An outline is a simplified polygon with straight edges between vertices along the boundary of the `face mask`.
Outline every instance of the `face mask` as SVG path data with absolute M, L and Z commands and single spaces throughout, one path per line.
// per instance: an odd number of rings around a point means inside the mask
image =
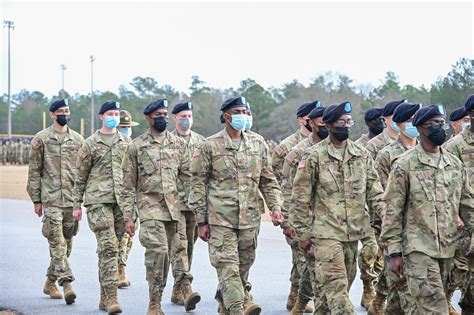
M 309 124 L 309 120 L 307 120 L 305 125 L 303 126 L 310 132 L 312 132 L 312 128 Z
M 131 137 L 132 133 L 132 128 L 120 128 L 119 130 L 122 135 L 126 137 Z
M 430 127 L 426 129 L 431 133 L 429 133 L 428 138 L 432 144 L 439 146 L 441 146 L 444 142 L 446 138 L 446 134 L 445 130 L 441 128 L 437 129 L 433 129 L 433 127 Z
M 245 114 L 233 114 L 235 115 L 231 115 L 232 120 L 231 123 L 232 128 L 236 130 L 237 131 L 243 131 L 245 127 L 246 121 Z
M 349 136 L 349 128 L 341 127 L 336 127 L 334 132 L 332 132 L 333 135 L 337 140 L 342 141 L 347 140 Z
M 248 116 L 247 114 L 245 125 L 245 129 L 246 131 L 250 130 L 253 124 L 253 116 Z
M 105 126 L 111 129 L 113 129 L 117 127 L 119 125 L 120 121 L 120 117 L 116 116 L 106 116 L 106 119 L 105 117 L 104 122 Z
M 328 137 L 328 130 L 327 128 L 323 126 L 319 126 L 318 128 L 318 132 L 317 133 L 318 137 L 322 140 Z
M 377 123 L 372 125 L 369 129 L 373 134 L 378 135 L 383 132 L 383 130 L 385 127 L 384 123 L 380 121 L 380 122 Z
M 56 115 L 56 120 L 59 125 L 64 126 L 70 121 L 70 115 Z
M 399 132 L 400 130 L 396 123 L 394 122 L 392 122 L 391 125 L 391 127 L 394 131 Z
M 402 130 L 403 134 L 410 138 L 415 138 L 419 136 L 419 133 L 416 127 L 411 124 L 413 123 L 406 123 L 405 130 Z
M 464 123 L 461 125 L 461 129 L 463 130 L 470 129 L 471 124 L 469 123 Z
M 168 122 L 167 117 L 161 116 L 154 118 L 154 122 L 153 126 L 157 131 L 161 133 L 162 132 L 165 130 L 168 124 Z
M 191 120 L 188 118 L 183 118 L 179 119 L 179 125 L 182 129 L 187 131 L 188 130 L 191 128 L 192 124 Z

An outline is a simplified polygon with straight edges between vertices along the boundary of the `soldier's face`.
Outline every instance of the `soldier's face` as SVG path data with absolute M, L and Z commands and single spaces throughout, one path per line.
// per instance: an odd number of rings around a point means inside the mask
M 324 125 L 322 117 L 316 117 L 318 118 L 310 119 L 309 123 L 312 128 L 315 132 L 319 131 L 319 127 L 325 127 L 325 123 Z
M 67 105 L 66 107 L 62 107 L 57 110 L 53 113 L 50 112 L 50 117 L 54 120 L 56 120 L 57 115 L 70 115 L 70 109 Z
M 465 124 L 469 124 L 471 120 L 470 116 L 468 115 L 467 115 L 461 119 L 450 123 L 452 127 L 455 131 L 456 134 L 460 133 L 462 130 L 462 125 Z
M 192 124 L 193 118 L 193 116 L 192 111 L 188 110 L 190 111 L 182 111 L 177 114 L 174 114 L 172 117 L 172 118 L 175 123 L 175 125 L 179 125 L 180 120 L 183 119 L 189 119 L 189 120 Z
M 168 115 L 168 110 L 164 108 L 159 108 L 149 115 L 145 115 L 145 118 L 147 122 L 148 122 L 150 126 L 153 126 L 154 122 L 154 119 L 158 117 L 167 117 Z
M 116 117 L 120 117 L 120 111 L 118 110 L 109 110 L 104 113 L 105 114 L 99 115 L 100 120 L 102 121 L 108 116 Z
M 231 116 L 234 115 L 242 114 L 246 114 L 247 110 L 245 106 L 234 107 L 228 110 L 224 115 L 224 119 L 230 124 L 232 120 Z

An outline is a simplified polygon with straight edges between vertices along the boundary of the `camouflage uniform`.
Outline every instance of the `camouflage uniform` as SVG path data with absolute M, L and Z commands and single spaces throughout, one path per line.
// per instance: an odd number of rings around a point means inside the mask
M 178 232 L 180 245 L 171 247 L 171 262 L 174 280 L 177 285 L 176 281 L 179 274 L 179 269 L 186 265 L 188 266 L 188 272 L 190 271 L 191 267 L 194 249 L 194 245 L 197 238 L 197 227 L 194 213 L 187 207 L 187 197 L 186 192 L 190 190 L 187 186 L 186 189 L 182 180 L 178 177 L 178 189 L 177 189 L 180 199 L 184 200 L 184 206 L 178 214 L 179 215 L 178 226 Z M 188 137 L 182 137 L 175 129 L 171 133 L 187 142 L 189 157 L 190 158 L 195 149 L 204 139 L 204 137 L 197 133 L 192 131 Z
M 369 135 L 367 134 L 363 134 L 354 142 L 361 145 L 365 148 L 370 140 Z
M 467 312 L 474 312 L 474 260 L 472 253 L 474 246 L 472 235 L 474 227 L 472 211 L 474 207 L 474 134 L 470 129 L 465 129 L 445 145 L 445 149 L 458 157 L 463 164 L 466 171 L 466 175 L 469 181 L 467 186 L 469 190 L 470 199 L 468 198 L 463 199 L 460 206 L 460 215 L 466 226 L 467 238 L 466 236 L 467 245 L 463 248 L 456 250 L 454 265 L 455 267 L 452 276 L 453 281 L 452 285 L 463 284 L 462 279 L 469 279 L 469 281 L 465 281 L 463 288 L 463 297 L 460 303 L 463 310 Z M 465 255 L 468 254 L 468 265 L 470 276 L 466 276 L 464 262 Z
M 74 209 L 80 208 L 82 202 L 87 209 L 87 216 L 89 227 L 96 236 L 99 272 L 99 281 L 102 288 L 106 289 L 116 287 L 118 280 L 118 248 L 124 233 L 124 223 L 122 210 L 119 208 L 121 191 L 123 183 L 122 162 L 127 146 L 127 140 L 117 131 L 111 147 L 104 142 L 102 133 L 98 130 L 85 140 L 77 159 L 77 171 L 74 190 Z
M 386 146 L 392 143 L 395 139 L 392 139 L 389 135 L 385 128 L 384 131 L 380 134 L 369 140 L 366 146 L 366 148 L 371 154 L 373 159 L 375 160 L 376 156 L 377 156 L 378 152 Z
M 76 132 L 69 128 L 62 142 L 58 139 L 57 134 L 52 126 L 37 133 L 32 141 L 29 166 L 27 190 L 31 200 L 35 203 L 41 203 L 44 215 L 42 232 L 44 237 L 48 239 L 51 261 L 46 276 L 52 281 L 58 281 L 61 286 L 64 281 L 73 281 L 74 277 L 71 270 L 68 259 L 71 252 L 72 239 L 78 232 L 78 223 L 72 216 L 74 199 L 72 193 L 76 168 L 76 157 L 84 139 Z
M 363 147 L 347 139 L 344 157 L 327 138 L 306 152 L 298 166 L 293 185 L 292 202 L 290 210 L 295 215 L 293 222 L 299 240 L 313 240 L 316 266 L 315 271 L 317 280 L 323 285 L 323 289 L 330 311 L 335 314 L 356 312 L 349 298 L 348 292 L 356 274 L 357 241 L 373 237 L 371 218 L 380 214 L 383 205 L 381 201 L 382 189 L 370 155 Z M 309 222 L 308 217 L 313 217 L 313 225 Z
M 157 136 L 153 135 L 149 129 L 130 143 L 123 163 L 124 183 L 122 208 L 126 219 L 133 219 L 134 206 L 137 202 L 138 216 L 140 222 L 139 241 L 145 249 L 146 278 L 148 282 L 150 298 L 155 297 L 161 298 L 166 283 L 169 267 L 169 259 L 170 249 L 176 246 L 178 252 L 186 250 L 185 246 L 179 241 L 177 232 L 178 224 L 188 191 L 190 177 L 189 170 L 189 155 L 185 141 L 167 131 Z M 175 278 L 178 284 L 185 279 L 192 279 L 186 258 L 181 263 L 176 265 Z M 178 182 L 182 183 L 185 193 L 179 195 Z
M 381 242 L 386 244 L 388 255 L 401 253 L 405 262 L 404 269 L 410 294 L 415 301 L 418 314 L 448 314 L 448 307 L 445 292 L 448 276 L 452 266 L 452 259 L 454 255 L 458 233 L 456 225 L 464 178 L 461 162 L 453 155 L 441 149 L 439 156 L 427 154 L 421 146 L 417 144 L 415 148 L 400 156 L 394 164 L 389 177 L 384 197 L 386 205 L 382 222 Z
M 6 147 L 5 142 L 2 138 L 2 140 L 0 144 L 0 163 L 3 165 L 7 164 L 6 163 Z
M 249 296 L 250 286 L 248 280 L 249 271 L 255 259 L 255 252 L 261 217 L 261 212 L 259 194 L 262 193 L 271 211 L 280 211 L 281 203 L 280 189 L 272 170 L 269 151 L 265 142 L 260 137 L 250 136 L 243 131 L 240 141 L 240 145 L 235 144 L 225 130 L 206 139 L 194 152 L 191 167 L 192 179 L 189 200 L 189 207 L 194 211 L 198 223 L 207 222 L 210 230 L 209 253 L 211 264 L 216 268 L 219 280 L 218 291 L 216 297 L 230 312 L 243 312 L 244 296 Z

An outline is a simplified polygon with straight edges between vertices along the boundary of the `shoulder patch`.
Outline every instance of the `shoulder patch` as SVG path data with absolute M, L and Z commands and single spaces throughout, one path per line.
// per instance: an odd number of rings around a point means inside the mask
M 279 146 L 281 145 L 277 145 L 274 150 L 275 153 L 279 156 L 281 156 L 283 152 L 283 149 Z
M 303 160 L 298 163 L 298 168 L 304 168 L 305 166 L 305 160 Z
M 293 163 L 294 159 L 293 155 L 291 153 L 291 152 L 287 154 L 286 158 L 287 162 L 291 165 Z
M 39 147 L 40 145 L 40 144 L 36 139 L 35 137 L 31 142 L 31 146 L 35 149 Z

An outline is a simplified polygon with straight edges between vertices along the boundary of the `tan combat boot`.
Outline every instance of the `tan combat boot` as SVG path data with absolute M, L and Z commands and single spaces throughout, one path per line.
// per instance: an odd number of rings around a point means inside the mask
M 122 313 L 122 308 L 117 299 L 117 287 L 113 286 L 108 286 L 110 287 L 104 287 L 105 292 L 107 297 L 106 310 L 109 314 L 113 314 Z
M 147 315 L 164 315 L 164 313 L 161 307 L 161 297 L 151 297 L 149 301 L 149 307 L 148 305 Z
M 384 311 L 385 305 L 386 296 L 377 292 L 375 297 L 373 300 L 368 312 L 369 315 L 384 315 Z
M 302 298 L 299 295 L 296 300 L 295 304 L 291 312 L 291 315 L 300 315 L 306 313 L 310 313 L 312 314 L 314 310 L 313 309 L 309 304 L 308 306 L 308 302 L 304 302 Z
M 63 286 L 64 294 L 64 298 L 67 304 L 69 305 L 74 303 L 76 298 L 76 295 L 69 281 L 65 281 L 62 285 Z
M 107 299 L 105 291 L 105 289 L 101 286 L 100 296 L 99 307 L 100 310 L 106 311 L 107 303 Z
M 193 310 L 196 308 L 196 304 L 200 302 L 201 298 L 201 297 L 198 292 L 193 292 L 191 286 L 190 282 L 188 279 L 184 279 L 182 283 L 181 284 L 181 289 L 183 297 L 185 309 L 187 311 Z
M 127 278 L 125 272 L 125 268 L 123 265 L 119 265 L 118 268 L 118 288 L 122 288 L 130 286 L 130 283 Z
M 184 299 L 180 284 L 174 284 L 173 289 L 171 295 L 171 302 L 178 305 L 184 305 Z
M 61 293 L 55 284 L 55 281 L 52 281 L 48 278 L 47 278 L 43 289 L 43 293 L 50 296 L 53 299 L 62 299 L 63 297 Z
M 462 314 L 455 310 L 451 303 L 452 295 L 453 297 L 454 290 L 448 289 L 448 291 L 446 293 L 446 299 L 447 299 L 449 315 L 460 315 Z
M 361 306 L 365 308 L 367 310 L 369 309 L 375 297 L 375 292 L 372 281 L 368 281 L 367 280 L 363 281 L 363 292 L 361 300 Z
M 286 306 L 287 310 L 291 311 L 295 305 L 298 294 L 298 286 L 292 284 L 291 286 L 290 293 L 287 300 L 287 304 Z

